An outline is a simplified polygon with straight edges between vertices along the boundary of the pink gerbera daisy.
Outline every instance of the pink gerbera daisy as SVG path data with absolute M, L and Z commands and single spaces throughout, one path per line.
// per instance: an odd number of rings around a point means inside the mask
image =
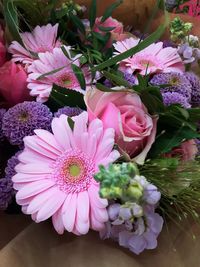
M 32 62 L 36 57 L 38 53 L 42 53 L 47 52 L 47 51 L 52 52 L 53 48 L 58 47 L 62 44 L 58 41 L 56 41 L 57 36 L 58 24 L 57 24 L 53 26 L 50 24 L 48 24 L 44 26 L 37 26 L 31 33 L 29 32 L 25 32 L 20 34 L 24 45 L 24 47 L 16 41 L 13 41 L 8 50 L 12 55 L 13 53 L 13 61 L 17 62 L 17 61 L 21 62 L 25 64 L 31 64 Z
M 141 51 L 130 57 L 122 61 L 120 64 L 120 68 L 132 73 L 136 71 L 143 75 L 151 73 L 164 72 L 184 72 L 184 66 L 182 60 L 179 55 L 176 48 L 169 47 L 163 48 L 163 42 L 157 42 L 159 43 L 154 43 L 149 46 Z M 123 41 L 119 41 L 114 44 L 114 47 L 117 52 L 114 54 L 119 54 L 124 52 L 135 46 L 139 43 L 139 39 L 134 39 L 133 37 L 127 39 Z
M 55 84 L 64 88 L 76 90 L 82 93 L 85 93 L 80 87 L 79 81 L 77 79 L 71 67 L 72 63 L 80 67 L 80 63 L 78 59 L 81 56 L 79 55 L 73 58 L 69 58 L 65 56 L 61 48 L 54 48 L 52 52 L 40 53 L 38 55 L 39 59 L 34 61 L 28 69 L 30 73 L 27 80 L 28 82 L 28 88 L 31 90 L 30 95 L 37 96 L 37 101 L 42 102 L 47 101 L 52 89 L 54 83 Z M 88 71 L 88 68 L 83 68 L 84 76 L 88 85 L 91 81 L 91 78 Z M 64 46 L 70 56 L 70 51 L 71 47 L 69 45 L 68 47 Z M 47 75 L 41 79 L 37 79 L 42 75 L 46 74 L 48 73 L 52 73 Z
M 99 198 L 99 185 L 94 179 L 94 174 L 98 172 L 99 165 L 106 166 L 116 160 L 119 156 L 118 151 L 113 150 L 114 140 L 114 131 L 112 128 L 104 129 L 101 120 L 97 119 L 88 124 L 88 115 L 86 111 L 76 117 L 73 117 L 74 125 L 73 130 L 69 127 L 67 115 L 62 115 L 58 118 L 54 118 L 52 122 L 52 130 L 53 134 L 45 130 L 35 130 L 35 135 L 24 137 L 24 143 L 25 147 L 19 158 L 20 163 L 15 168 L 17 173 L 12 179 L 14 183 L 14 187 L 17 191 L 16 198 L 18 204 L 23 206 L 23 212 L 32 215 L 33 220 L 40 222 L 52 217 L 53 224 L 58 233 L 62 234 L 65 229 L 78 235 L 87 233 L 90 228 L 97 231 L 103 228 L 105 223 L 108 219 L 106 208 L 107 206 L 107 200 Z

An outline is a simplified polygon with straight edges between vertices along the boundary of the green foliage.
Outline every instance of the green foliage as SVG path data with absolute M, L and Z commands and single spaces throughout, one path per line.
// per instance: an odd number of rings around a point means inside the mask
M 140 167 L 140 174 L 146 176 L 149 182 L 153 183 L 158 189 L 161 193 L 162 196 L 159 208 L 165 217 L 176 222 L 176 223 L 181 224 L 181 221 L 187 219 L 192 219 L 200 223 L 198 214 L 200 201 L 200 164 L 199 160 L 194 161 L 182 162 L 175 158 L 163 158 L 146 162 L 146 164 Z
M 66 106 L 75 107 L 79 107 L 83 109 L 86 109 L 84 99 L 82 94 L 78 92 L 73 90 L 60 87 L 61 86 L 54 85 L 52 91 L 50 95 L 49 100 L 52 106 L 53 103 L 57 105 L 57 107 L 62 107 Z
M 200 137 L 200 135 L 197 131 L 197 125 L 196 123 L 199 119 L 199 117 L 190 117 L 190 113 L 186 110 L 176 105 L 172 105 L 171 107 L 166 107 L 164 112 L 159 114 L 159 119 L 158 123 L 157 136 L 155 142 L 150 150 L 149 157 L 153 158 L 163 154 L 171 151 L 174 147 L 178 147 L 183 141 L 192 139 Z M 199 111 L 200 113 L 200 108 Z
M 13 38 L 17 41 L 22 44 L 22 41 L 19 32 L 19 24 L 18 15 L 16 7 L 13 2 L 12 0 L 5 0 L 3 1 L 4 15 L 5 21 L 8 28 Z
M 84 89 L 82 90 L 86 89 L 86 83 L 85 79 L 84 74 L 81 68 L 74 64 L 71 64 L 72 69 L 76 77 L 79 82 L 81 89 Z
M 111 16 L 112 16 L 113 11 L 120 5 L 123 3 L 123 0 L 117 0 L 116 2 L 109 6 L 103 15 L 101 21 L 102 23 Z
M 91 29 L 94 25 L 96 17 L 97 9 L 97 5 L 96 0 L 92 0 L 89 12 L 89 17 L 90 25 Z

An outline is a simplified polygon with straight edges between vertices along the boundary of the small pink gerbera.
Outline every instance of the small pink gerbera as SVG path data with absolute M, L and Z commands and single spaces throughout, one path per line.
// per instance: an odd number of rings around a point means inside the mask
M 116 160 L 119 156 L 118 151 L 113 150 L 115 130 L 111 128 L 105 130 L 100 119 L 94 119 L 88 126 L 88 115 L 86 111 L 76 117 L 73 117 L 74 123 L 73 131 L 69 125 L 67 115 L 62 115 L 58 118 L 54 118 L 52 122 L 52 130 L 53 134 L 44 130 L 35 130 L 35 135 L 24 137 L 24 143 L 25 147 L 19 158 L 20 163 L 15 168 L 17 173 L 12 179 L 14 183 L 14 188 L 18 191 L 16 195 L 17 204 L 22 205 L 23 212 L 32 215 L 33 220 L 40 222 L 52 217 L 53 224 L 58 233 L 62 234 L 65 229 L 78 235 L 87 233 L 90 228 L 98 231 L 104 227 L 104 223 L 108 220 L 107 209 L 107 200 L 99 198 L 99 185 L 93 178 L 94 174 L 98 172 L 99 165 L 106 166 Z
M 164 72 L 184 72 L 184 65 L 181 58 L 178 53 L 176 48 L 169 47 L 163 48 L 163 42 L 157 42 L 159 43 L 154 43 L 149 46 L 143 50 L 128 58 L 122 61 L 120 64 L 121 69 L 132 73 L 136 71 L 143 75 L 151 73 Z M 119 41 L 114 44 L 114 47 L 117 52 L 115 52 L 116 55 L 124 52 L 135 46 L 139 43 L 139 39 L 134 39 L 133 37 L 127 39 L 123 41 Z
M 80 67 L 80 63 L 78 59 L 80 54 L 73 58 L 69 58 L 65 56 L 61 48 L 54 48 L 52 52 L 40 53 L 38 55 L 39 59 L 34 61 L 28 69 L 29 75 L 27 80 L 28 84 L 28 88 L 31 90 L 30 95 L 33 96 L 37 96 L 37 102 L 43 102 L 47 101 L 50 94 L 52 90 L 53 84 L 69 89 L 77 90 L 82 93 L 85 93 L 80 87 L 79 81 L 77 79 L 71 67 L 72 63 Z M 84 75 L 86 80 L 86 84 L 88 84 L 92 81 L 87 68 L 83 68 Z M 64 46 L 70 56 L 70 51 L 71 47 L 69 45 L 68 47 Z M 49 74 L 41 79 L 37 79 L 45 74 Z
M 36 57 L 38 53 L 42 53 L 47 52 L 47 51 L 52 52 L 53 48 L 58 47 L 62 44 L 58 41 L 56 41 L 57 36 L 58 24 L 57 24 L 53 26 L 50 24 L 48 24 L 44 26 L 38 26 L 31 32 L 32 33 L 28 32 L 21 33 L 21 37 L 24 45 L 24 47 L 16 41 L 13 41 L 8 50 L 12 55 L 13 53 L 13 61 L 15 62 L 19 61 L 25 64 L 31 64 L 32 62 Z

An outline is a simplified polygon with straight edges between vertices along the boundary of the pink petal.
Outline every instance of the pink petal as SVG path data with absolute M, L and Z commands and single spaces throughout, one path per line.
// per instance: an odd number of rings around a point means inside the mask
M 62 219 L 61 209 L 62 211 L 61 207 L 55 214 L 53 214 L 52 218 L 52 222 L 54 227 L 58 234 L 60 234 L 60 235 L 64 233 L 64 228 L 65 230 L 64 225 Z
M 53 195 L 54 197 L 57 192 L 58 194 L 58 189 L 56 187 L 52 187 L 48 189 L 35 196 L 30 202 L 30 203 L 27 209 L 27 213 L 30 214 L 37 212 L 45 204 L 48 199 L 53 198 Z
M 49 180 L 44 180 L 42 181 L 37 181 L 30 183 L 25 186 L 19 191 L 17 192 L 16 197 L 17 201 L 19 199 L 23 199 L 36 195 L 41 192 L 48 189 L 49 188 L 53 186 L 54 186 L 55 183 L 53 181 Z
M 64 203 L 63 206 L 64 213 L 62 215 L 63 223 L 65 227 L 68 232 L 72 232 L 74 228 L 75 220 L 76 216 L 77 194 L 72 194 L 70 200 L 67 196 L 67 198 Z
M 45 220 L 49 218 L 60 208 L 64 201 L 66 197 L 65 193 L 61 192 L 63 191 L 58 191 L 50 198 L 46 201 L 46 202 L 41 208 L 38 212 L 37 217 L 37 221 L 40 222 Z

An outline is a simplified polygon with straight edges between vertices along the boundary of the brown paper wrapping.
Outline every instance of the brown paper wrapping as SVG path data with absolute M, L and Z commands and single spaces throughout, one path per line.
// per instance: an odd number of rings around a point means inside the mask
M 54 230 L 50 222 L 36 224 L 32 223 L 19 234 L 0 251 L 0 267 L 87 267 L 170 267 L 200 267 L 200 227 L 198 226 L 189 224 L 185 226 L 183 231 L 171 224 L 165 227 L 158 240 L 158 248 L 154 250 L 145 252 L 137 256 L 120 247 L 112 241 L 103 241 L 99 239 L 98 233 L 92 232 L 85 236 L 77 237 L 69 233 L 59 236 Z M 196 234 L 196 240 L 192 240 L 192 234 Z M 13 229 L 15 225 L 14 219 L 12 223 Z M 25 219 L 22 215 L 22 221 Z

